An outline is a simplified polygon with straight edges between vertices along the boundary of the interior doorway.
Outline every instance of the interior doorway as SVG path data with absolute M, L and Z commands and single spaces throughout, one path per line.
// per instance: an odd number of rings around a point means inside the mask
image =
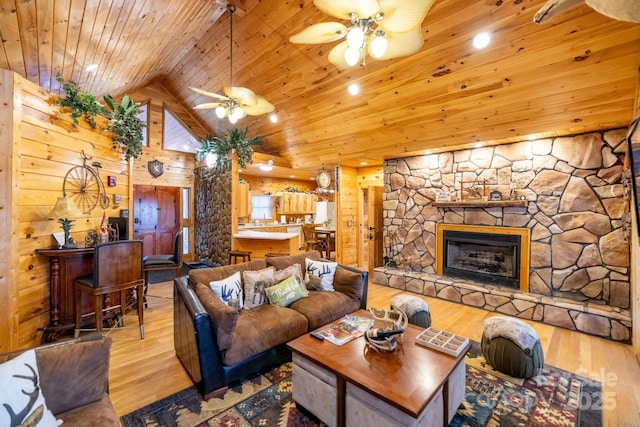
M 369 186 L 361 189 L 361 217 L 360 221 L 361 227 L 361 234 L 360 268 L 367 270 L 371 276 L 373 273 L 373 268 L 383 265 L 383 187 L 379 186 Z
M 134 185 L 133 192 L 134 197 L 133 210 L 133 239 L 143 240 L 143 255 L 166 254 L 174 253 L 174 237 L 180 229 L 180 187 L 165 187 L 142 185 Z

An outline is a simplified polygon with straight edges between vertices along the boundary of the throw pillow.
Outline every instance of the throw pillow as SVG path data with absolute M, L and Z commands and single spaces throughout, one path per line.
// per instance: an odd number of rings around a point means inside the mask
M 40 384 L 40 376 L 37 365 L 35 351 L 29 350 L 14 358 L 0 365 L 0 403 L 3 407 L 0 411 L 0 425 L 4 426 L 15 425 L 58 426 L 62 424 L 62 420 L 57 420 L 51 411 L 47 408 Z M 20 414 L 17 419 L 11 419 L 9 410 L 16 414 Z M 30 403 L 31 398 L 35 400 Z
M 355 272 L 339 266 L 336 270 L 334 278 L 334 287 L 336 291 L 339 291 L 347 295 L 352 298 L 361 299 L 363 291 L 363 279 L 361 273 Z
M 269 287 L 265 290 L 268 298 L 271 304 L 280 307 L 286 307 L 295 301 L 304 297 L 304 296 L 294 276 L 289 276 L 289 277 L 275 285 Z
M 211 281 L 209 285 L 218 298 L 219 298 L 226 304 L 232 307 L 239 309 L 243 308 L 243 292 L 241 282 L 241 275 L 239 271 L 224 279 L 217 281 Z
M 305 282 L 310 283 L 310 276 L 315 276 L 320 278 L 320 290 L 325 291 L 334 291 L 333 282 L 335 273 L 338 263 L 336 262 L 325 262 L 308 259 L 305 259 L 306 269 Z
M 304 295 L 304 296 L 308 296 L 308 291 L 306 287 L 304 282 L 301 268 L 299 264 L 296 263 L 291 265 L 284 269 L 275 271 L 275 282 L 277 283 L 292 275 L 294 276 Z
M 243 271 L 242 275 L 244 286 L 244 308 L 252 308 L 268 303 L 265 291 L 266 288 L 276 283 L 275 274 L 275 267 L 269 267 L 267 268 L 255 271 Z

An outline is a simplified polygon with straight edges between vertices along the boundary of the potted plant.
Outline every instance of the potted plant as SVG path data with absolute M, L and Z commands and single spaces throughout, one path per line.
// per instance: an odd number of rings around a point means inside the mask
M 78 119 L 83 116 L 94 130 L 96 127 L 95 115 L 105 115 L 106 111 L 93 94 L 87 92 L 83 92 L 77 82 L 71 81 L 65 82 L 58 72 L 56 79 L 61 85 L 66 94 L 64 98 L 59 99 L 59 104 L 69 110 L 75 128 L 78 124 Z
M 107 130 L 113 133 L 113 142 L 112 147 L 115 149 L 123 148 L 124 159 L 127 161 L 131 158 L 138 158 L 142 151 L 143 130 L 146 124 L 139 119 L 140 109 L 139 105 L 131 100 L 128 95 L 124 95 L 119 105 L 112 96 L 106 95 L 104 98 L 106 104 L 111 111 L 108 117 Z
M 230 161 L 229 154 L 234 148 L 236 151 L 237 161 L 240 168 L 246 168 L 247 163 L 252 163 L 253 146 L 261 144 L 261 139 L 258 135 L 247 140 L 247 128 L 239 129 L 236 128 L 232 129 L 228 129 L 226 134 L 219 136 L 215 136 L 207 135 L 206 138 L 199 140 L 200 146 L 196 152 L 196 160 L 204 160 L 208 155 L 212 155 L 216 157 L 215 167 L 221 169 L 230 167 Z

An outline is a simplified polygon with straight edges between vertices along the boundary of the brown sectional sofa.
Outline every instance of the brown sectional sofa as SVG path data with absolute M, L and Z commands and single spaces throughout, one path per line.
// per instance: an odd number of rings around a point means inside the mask
M 188 276 L 174 279 L 174 343 L 177 356 L 205 398 L 213 396 L 225 390 L 230 384 L 267 368 L 291 359 L 291 353 L 286 347 L 287 342 L 301 335 L 366 306 L 368 277 L 367 272 L 339 264 L 334 278 L 334 291 L 309 291 L 309 295 L 294 302 L 286 307 L 278 307 L 267 304 L 239 311 L 227 305 L 212 293 L 208 284 L 212 281 L 224 279 L 236 272 L 261 270 L 269 266 L 281 270 L 297 262 L 305 272 L 305 258 L 320 260 L 320 253 L 316 250 L 292 256 L 274 257 L 221 267 L 191 270 Z
M 36 358 L 39 374 L 39 384 L 48 409 L 54 414 L 56 419 L 63 420 L 65 426 L 120 426 L 121 422 L 108 395 L 108 382 L 111 340 L 98 333 L 94 333 L 76 339 L 40 346 L 35 349 Z M 0 364 L 17 356 L 23 351 L 17 351 L 0 355 Z

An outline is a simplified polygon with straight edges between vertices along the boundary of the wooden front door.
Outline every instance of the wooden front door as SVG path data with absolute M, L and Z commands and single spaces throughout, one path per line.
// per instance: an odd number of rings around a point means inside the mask
M 143 240 L 144 255 L 163 254 L 172 254 L 174 250 L 174 237 L 180 228 L 180 187 L 165 187 L 137 185 L 134 188 L 134 228 L 133 239 Z

